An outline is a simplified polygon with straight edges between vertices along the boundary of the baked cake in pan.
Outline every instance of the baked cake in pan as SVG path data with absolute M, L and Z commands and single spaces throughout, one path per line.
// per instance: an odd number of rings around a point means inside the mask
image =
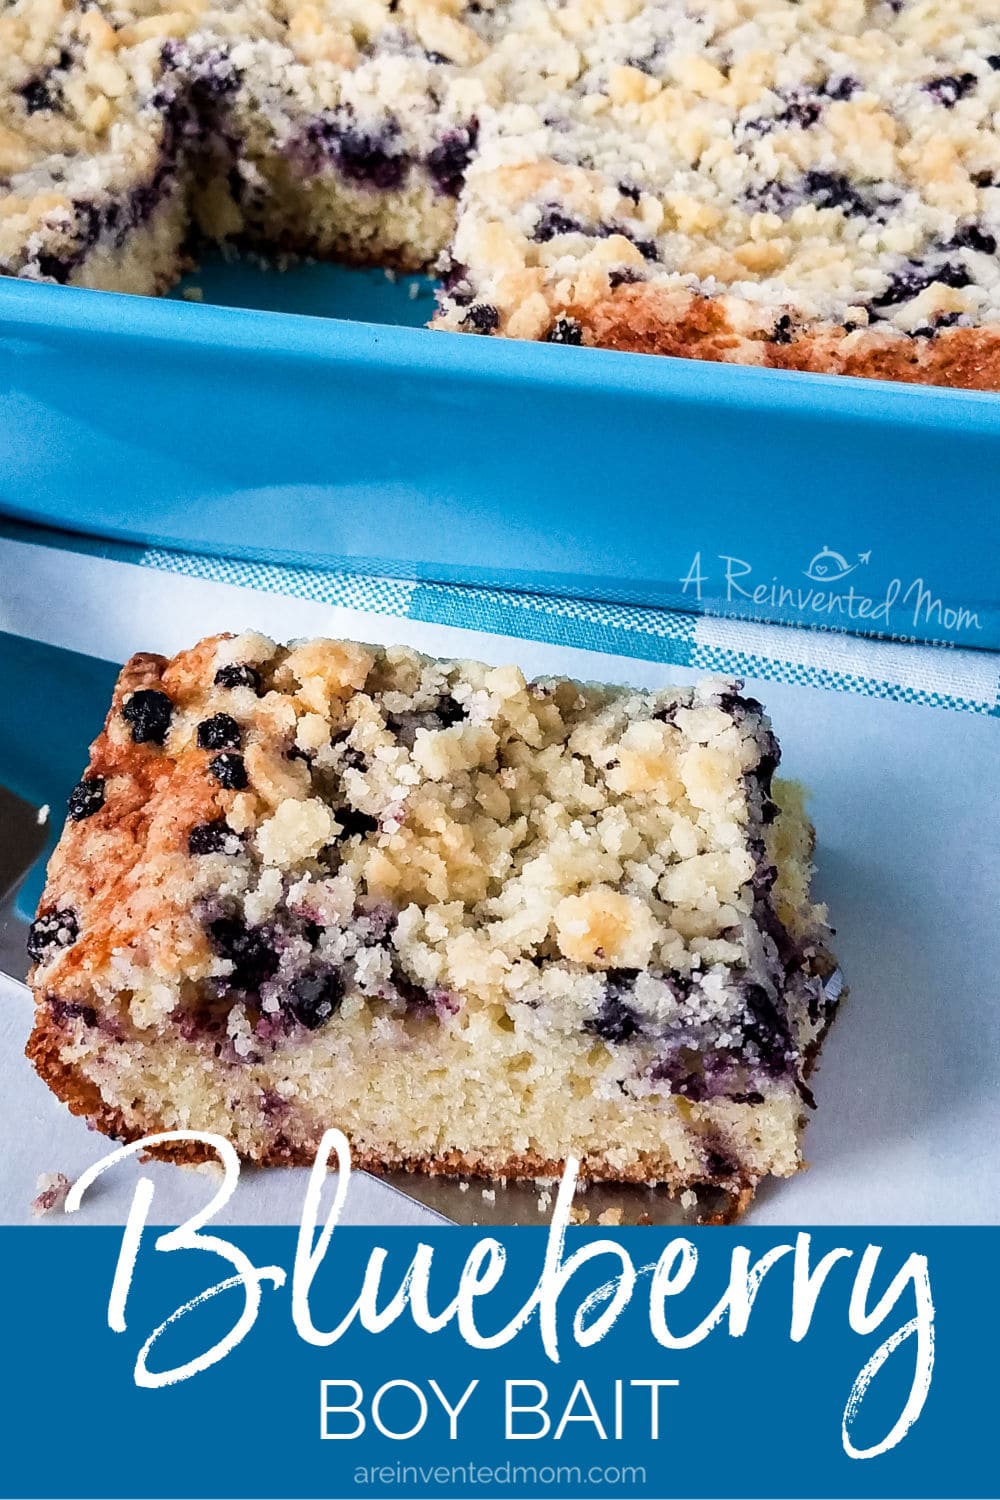
M 30 941 L 37 1012 L 28 1052 L 40 1074 L 72 1110 L 119 1139 L 180 1127 L 224 1134 L 253 1162 L 309 1163 L 325 1128 L 343 1128 L 362 1167 L 545 1178 L 576 1154 L 585 1178 L 724 1187 L 741 1206 L 764 1177 L 795 1172 L 810 1094 L 806 1077 L 837 1002 L 825 910 L 809 897 L 813 835 L 796 785 L 772 781 L 780 751 L 760 704 L 724 681 L 647 692 L 546 678 L 527 683 L 518 668 L 426 659 L 411 650 L 320 640 L 283 648 L 256 634 L 208 639 L 171 660 L 140 654 L 126 664 L 54 857 Z
M 1000 387 L 1000 144 L 1000 11 L 987 0 L 488 0 L 14 0 L 0 16 L 0 270 L 16 275 L 128 291 L 162 291 L 181 273 L 191 236 L 369 264 L 438 269 L 444 280 L 436 326 L 476 333 L 993 389 Z

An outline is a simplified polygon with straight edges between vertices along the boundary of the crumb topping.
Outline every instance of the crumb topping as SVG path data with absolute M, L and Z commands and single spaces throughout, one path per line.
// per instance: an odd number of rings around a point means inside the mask
M 644 284 L 717 301 L 735 332 L 785 345 L 803 329 L 874 330 L 921 340 L 947 328 L 995 326 L 1000 319 L 1000 181 L 995 120 L 1000 109 L 1000 19 L 991 0 L 961 0 L 946 10 L 928 0 L 710 0 L 692 10 L 641 0 L 504 0 L 494 5 L 445 0 L 128 0 L 99 8 L 15 0 L 0 17 L 0 269 L 55 281 L 119 276 L 128 241 L 168 204 L 176 205 L 177 254 L 187 218 L 212 240 L 235 236 L 295 249 L 295 226 L 330 254 L 419 265 L 444 255 L 440 326 L 574 345 L 588 338 L 580 313 L 624 289 Z

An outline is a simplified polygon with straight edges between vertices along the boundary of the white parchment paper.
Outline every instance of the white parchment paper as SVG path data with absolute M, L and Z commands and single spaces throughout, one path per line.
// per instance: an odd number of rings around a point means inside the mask
M 783 747 L 783 771 L 808 783 L 818 836 L 818 889 L 838 930 L 836 948 L 852 992 L 828 1040 L 814 1083 L 818 1108 L 805 1140 L 810 1170 L 763 1189 L 748 1218 L 754 1224 L 1000 1223 L 1000 822 L 998 721 L 985 716 L 928 708 L 831 691 L 748 680 L 747 689 L 768 705 Z M 528 674 L 547 672 L 649 685 L 694 679 L 692 671 L 358 612 L 0 539 L 0 628 L 119 662 L 138 648 L 171 653 L 210 632 L 253 627 L 283 638 L 314 633 L 409 644 L 432 653 L 518 662 Z M 22 1056 L 31 1010 L 24 993 L 10 986 L 0 992 L 0 1120 L 5 1148 L 0 1173 L 0 1223 L 26 1222 L 38 1173 L 60 1170 L 72 1178 L 109 1148 L 49 1095 Z M 173 1222 L 205 1201 L 214 1188 L 207 1176 L 189 1169 L 129 1164 L 107 1178 L 72 1222 L 122 1222 L 140 1170 L 156 1181 L 155 1220 Z M 225 1216 L 229 1222 L 295 1222 L 299 1217 L 305 1172 L 246 1172 Z M 356 1223 L 432 1222 L 423 1209 L 361 1175 L 352 1186 L 348 1216 Z

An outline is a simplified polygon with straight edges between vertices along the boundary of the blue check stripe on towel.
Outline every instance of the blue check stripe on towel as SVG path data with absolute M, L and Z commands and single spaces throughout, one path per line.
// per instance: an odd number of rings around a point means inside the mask
M 958 711 L 1000 715 L 1000 654 L 876 641 L 834 633 L 683 614 L 662 609 L 525 594 L 485 588 L 411 582 L 339 571 L 287 566 L 170 551 L 122 547 L 114 550 L 139 565 L 247 588 L 421 621 L 739 676 L 747 676 Z
M 271 594 L 285 595 L 355 610 L 735 676 L 743 676 L 1000 718 L 1000 654 L 865 639 L 831 631 L 814 631 L 630 605 L 524 594 L 496 589 L 397 580 L 377 575 L 193 554 L 72 535 L 0 517 L 0 538 Z

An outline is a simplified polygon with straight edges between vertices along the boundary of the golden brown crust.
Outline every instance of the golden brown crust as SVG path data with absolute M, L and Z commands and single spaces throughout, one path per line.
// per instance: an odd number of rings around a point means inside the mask
M 130 694 L 143 690 L 165 691 L 179 709 L 194 691 L 199 666 L 210 660 L 220 637 L 214 637 L 171 660 L 149 653 L 137 653 L 122 667 L 103 730 L 91 747 L 85 777 L 114 781 L 114 799 L 78 825 L 68 820 L 50 862 L 41 911 L 69 905 L 85 916 L 79 939 L 50 966 L 46 985 L 68 1000 L 87 994 L 89 972 L 107 961 L 110 950 L 132 942 L 150 923 L 150 903 L 136 904 L 134 872 L 139 856 L 158 849 L 166 857 L 182 850 L 190 827 L 223 814 L 233 797 L 201 772 L 207 754 L 194 748 L 175 757 L 165 755 L 157 744 L 137 743 L 121 730 L 121 707 Z M 160 891 L 157 917 L 169 921 L 171 904 L 167 890 Z M 27 982 L 34 985 L 37 969 L 32 969 Z
M 640 284 L 619 286 L 600 302 L 568 309 L 584 328 L 584 342 L 617 350 L 803 371 L 989 391 L 1000 391 L 1000 328 L 949 328 L 929 337 L 910 337 L 867 329 L 826 329 L 797 333 L 787 342 L 776 342 L 765 330 L 737 328 L 724 302 L 673 289 Z

